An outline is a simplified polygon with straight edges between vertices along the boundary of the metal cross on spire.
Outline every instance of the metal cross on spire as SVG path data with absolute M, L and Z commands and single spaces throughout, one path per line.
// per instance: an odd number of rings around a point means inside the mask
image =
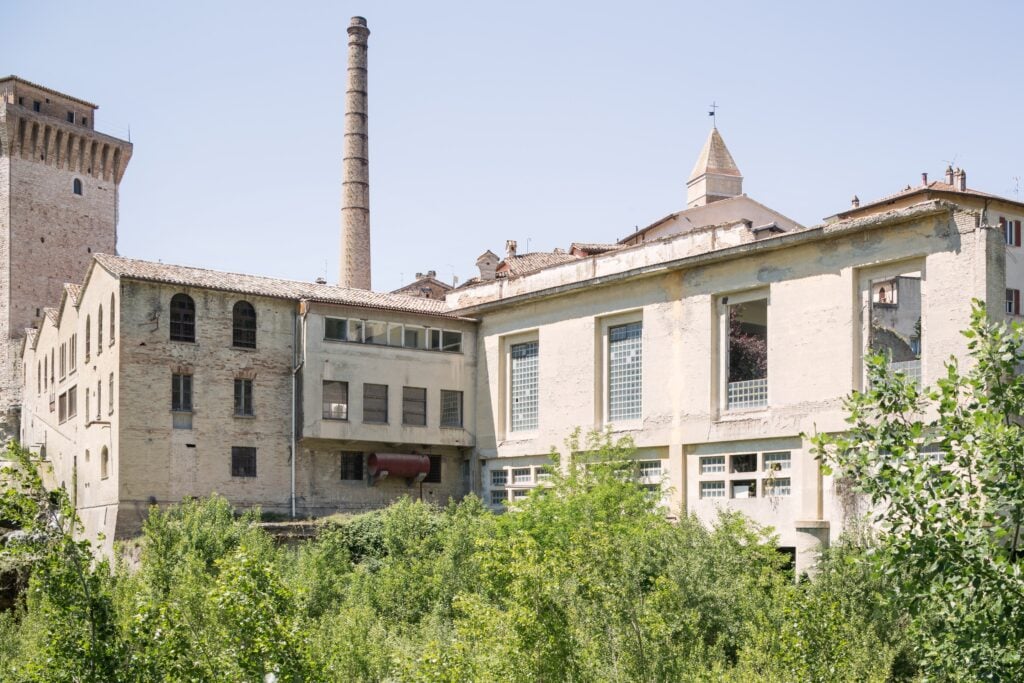
M 713 123 L 713 127 L 717 128 L 716 112 L 718 105 L 713 101 L 711 105 L 709 105 L 710 109 L 708 115 L 712 117 Z

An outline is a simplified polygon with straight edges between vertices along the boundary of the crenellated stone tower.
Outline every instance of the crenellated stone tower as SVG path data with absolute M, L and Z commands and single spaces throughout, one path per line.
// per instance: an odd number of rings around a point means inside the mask
M 116 253 L 119 184 L 132 154 L 132 143 L 95 131 L 95 105 L 14 76 L 0 78 L 0 413 L 20 403 L 21 371 L 20 354 L 25 328 L 36 327 L 45 307 L 58 306 L 65 282 L 79 283 L 94 252 Z
M 339 285 L 368 290 L 371 286 L 371 265 L 369 197 L 367 77 L 367 45 L 370 32 L 365 18 L 353 16 L 347 30 L 349 35 L 343 162 L 342 205 L 342 229 Z

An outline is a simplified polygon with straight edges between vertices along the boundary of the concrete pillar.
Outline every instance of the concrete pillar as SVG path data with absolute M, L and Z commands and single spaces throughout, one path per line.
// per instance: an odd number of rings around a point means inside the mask
M 349 28 L 346 106 L 344 123 L 343 179 L 342 186 L 342 234 L 339 285 L 368 290 L 371 286 L 368 149 L 367 100 L 367 40 L 370 32 L 363 17 L 352 17 Z

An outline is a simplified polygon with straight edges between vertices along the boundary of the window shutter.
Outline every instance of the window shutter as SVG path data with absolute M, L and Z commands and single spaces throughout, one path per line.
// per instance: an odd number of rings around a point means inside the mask
M 1014 221 L 1014 246 L 1021 247 L 1021 220 L 1016 220 L 1018 221 Z

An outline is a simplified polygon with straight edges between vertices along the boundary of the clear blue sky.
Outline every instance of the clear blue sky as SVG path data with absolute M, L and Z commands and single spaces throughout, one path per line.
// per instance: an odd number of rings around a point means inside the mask
M 854 192 L 866 201 L 919 181 L 922 170 L 938 178 L 949 159 L 967 169 L 969 186 L 1012 197 L 1024 167 L 1024 101 L 1019 30 L 1024 9 L 1019 3 L 953 2 L 463 2 L 70 2 L 1 0 L 0 72 L 13 73 L 99 104 L 98 129 L 123 136 L 130 126 L 135 152 L 122 185 L 119 251 L 126 256 L 306 280 L 337 277 L 346 25 L 351 15 L 364 15 L 370 24 L 370 132 L 374 289 L 392 289 L 429 268 L 447 280 L 472 276 L 476 257 L 487 248 L 503 254 L 505 239 L 518 239 L 520 251 L 566 247 L 572 241 L 611 241 L 684 206 L 685 182 L 709 127 L 707 104 L 719 103 L 719 127 L 743 174 L 747 194 L 809 226 L 847 206 Z

